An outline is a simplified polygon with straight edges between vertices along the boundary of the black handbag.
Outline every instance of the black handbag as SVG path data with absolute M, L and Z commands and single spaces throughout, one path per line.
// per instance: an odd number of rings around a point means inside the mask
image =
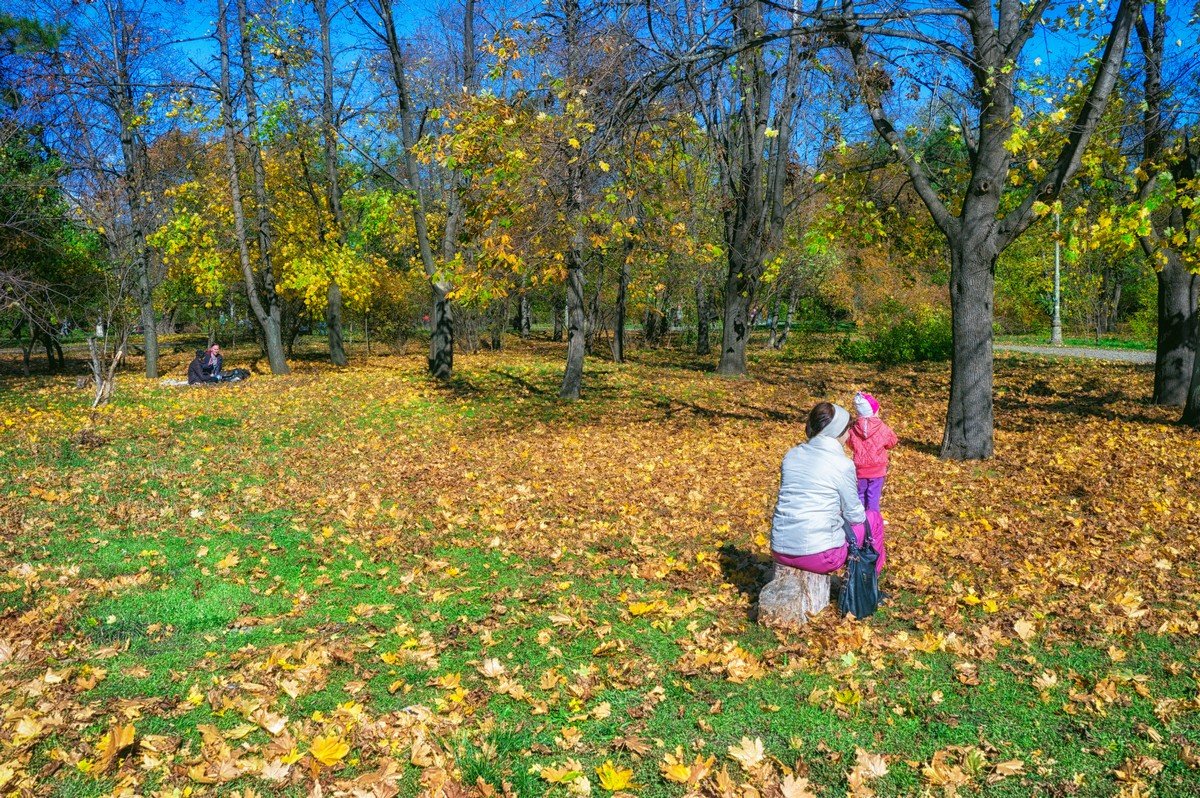
M 839 599 L 839 609 L 842 615 L 851 614 L 858 620 L 868 617 L 876 612 L 879 602 L 878 576 L 876 570 L 878 554 L 873 547 L 870 520 L 864 523 L 864 539 L 862 547 L 858 545 L 849 523 L 845 525 L 848 546 L 847 567 Z

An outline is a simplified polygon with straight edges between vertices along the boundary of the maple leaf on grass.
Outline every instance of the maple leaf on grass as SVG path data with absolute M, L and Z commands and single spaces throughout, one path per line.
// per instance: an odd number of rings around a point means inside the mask
M 783 798 L 818 798 L 816 793 L 812 791 L 810 782 L 807 778 L 797 777 L 790 774 L 784 776 L 780 783 L 780 790 Z
M 574 760 L 569 760 L 561 766 L 542 766 L 536 771 L 543 780 L 553 784 L 565 784 L 583 776 L 582 766 Z
M 328 767 L 333 767 L 349 753 L 350 747 L 341 737 L 333 735 L 315 737 L 310 745 L 309 753 L 318 761 Z
M 99 757 L 97 765 L 100 772 L 107 772 L 117 761 L 120 755 L 132 747 L 135 743 L 136 733 L 135 727 L 131 724 L 122 724 L 115 721 L 98 743 Z
M 601 787 L 610 792 L 616 792 L 632 786 L 633 770 L 619 767 L 614 765 L 611 760 L 606 760 L 596 771 Z
M 765 760 L 765 754 L 763 742 L 760 737 L 752 740 L 744 736 L 736 746 L 729 746 L 727 750 L 731 758 L 738 762 L 744 770 L 751 771 Z
M 704 758 L 697 754 L 692 762 L 688 763 L 681 747 L 677 747 L 674 753 L 666 754 L 660 768 L 663 777 L 669 781 L 682 784 L 697 785 L 710 774 L 715 763 L 715 756 Z

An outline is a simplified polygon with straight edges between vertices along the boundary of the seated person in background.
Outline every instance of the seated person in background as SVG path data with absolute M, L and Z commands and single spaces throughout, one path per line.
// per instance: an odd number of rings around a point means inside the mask
M 196 356 L 189 366 L 188 373 L 188 383 L 193 384 L 221 382 L 222 375 L 223 358 L 221 354 L 219 345 L 214 344 L 206 350 L 197 350 Z

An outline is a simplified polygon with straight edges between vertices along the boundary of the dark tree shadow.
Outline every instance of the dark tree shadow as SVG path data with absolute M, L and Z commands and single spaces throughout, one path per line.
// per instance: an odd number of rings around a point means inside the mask
M 507 371 L 497 368 L 492 368 L 490 373 L 503 377 L 530 393 L 542 396 L 550 395 L 550 391 L 533 383 L 525 378 Z
M 748 421 L 765 421 L 796 422 L 798 418 L 795 414 L 743 403 L 740 407 L 745 411 L 709 408 L 695 403 L 668 397 L 650 400 L 649 404 L 655 408 L 664 412 L 665 417 L 669 419 L 679 412 L 688 411 L 700 418 L 708 420 L 726 419 Z
M 757 613 L 757 601 L 762 588 L 770 581 L 773 569 L 773 562 L 768 556 L 726 543 L 719 551 L 719 562 L 725 581 L 733 585 L 751 602 L 750 619 L 754 620 Z
M 907 437 L 900 437 L 899 444 L 906 449 L 910 449 L 935 457 L 939 457 L 941 451 L 938 445 L 922 441 Z

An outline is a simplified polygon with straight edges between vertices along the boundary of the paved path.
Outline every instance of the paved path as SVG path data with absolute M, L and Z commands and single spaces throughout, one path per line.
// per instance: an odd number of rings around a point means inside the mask
M 1070 357 L 1125 362 L 1140 364 L 1153 364 L 1155 360 L 1155 353 L 1150 351 L 1063 346 L 1063 347 L 996 344 L 994 348 L 998 351 L 1005 351 L 1056 357 Z

